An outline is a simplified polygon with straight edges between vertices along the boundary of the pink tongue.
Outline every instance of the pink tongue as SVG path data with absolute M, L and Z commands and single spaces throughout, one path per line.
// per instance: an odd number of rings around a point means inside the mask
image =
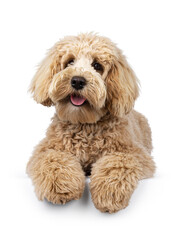
M 71 95 L 71 102 L 75 105 L 79 106 L 83 104 L 84 103 L 86 99 L 82 97 L 74 95 Z

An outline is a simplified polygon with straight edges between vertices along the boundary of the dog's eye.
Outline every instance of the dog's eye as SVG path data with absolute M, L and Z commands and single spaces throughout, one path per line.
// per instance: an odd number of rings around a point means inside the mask
M 72 60 L 69 60 L 67 64 L 69 65 L 74 63 L 74 59 L 70 59 Z
M 71 59 L 67 61 L 65 65 L 65 68 L 69 66 L 67 65 L 73 65 L 74 61 L 74 59 Z
M 95 61 L 95 62 L 92 63 L 92 65 L 96 71 L 101 72 L 102 74 L 103 70 L 103 66 L 99 63 Z

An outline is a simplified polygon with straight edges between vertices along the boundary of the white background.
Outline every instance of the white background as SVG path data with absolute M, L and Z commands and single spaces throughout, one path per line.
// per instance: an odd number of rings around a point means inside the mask
M 6 239 L 124 239 L 180 239 L 179 225 L 180 207 L 180 129 L 179 125 L 180 119 L 179 109 L 180 99 L 180 1 L 152 1 L 128 1 L 73 0 L 29 1 L 7 1 L 0 1 L 0 114 L 1 166 L 0 179 L 0 239 Z M 115 214 L 101 213 L 93 206 L 87 184 L 84 195 L 81 200 L 71 202 L 64 206 L 56 206 L 46 202 L 41 202 L 37 200 L 30 180 L 25 173 L 26 164 L 31 154 L 33 147 L 43 138 L 54 112 L 54 108 L 47 108 L 35 103 L 27 92 L 29 84 L 36 70 L 36 66 L 44 56 L 47 49 L 51 47 L 58 39 L 66 35 L 72 35 L 90 31 L 94 31 L 110 38 L 123 50 L 141 82 L 141 94 L 136 104 L 135 108 L 147 116 L 152 128 L 154 149 L 153 154 L 157 167 L 157 171 L 154 178 L 141 181 L 131 199 L 129 207 Z

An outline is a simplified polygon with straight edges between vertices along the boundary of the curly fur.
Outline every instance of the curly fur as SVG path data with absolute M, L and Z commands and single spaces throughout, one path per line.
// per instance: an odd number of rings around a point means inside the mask
M 138 81 L 133 71 L 127 62 L 121 51 L 107 38 L 102 37 L 89 33 L 91 34 L 81 34 L 76 37 L 66 37 L 55 44 L 41 64 L 31 83 L 30 90 L 33 94 L 34 99 L 38 102 L 46 106 L 55 105 L 56 113 L 52 120 L 51 124 L 47 131 L 46 136 L 35 149 L 31 158 L 27 166 L 27 171 L 33 182 L 37 196 L 41 201 L 45 198 L 53 203 L 65 203 L 73 199 L 79 199 L 82 195 L 85 183 L 85 174 L 90 173 L 90 187 L 93 203 L 101 211 L 115 212 L 126 207 L 132 194 L 138 183 L 138 181 L 144 178 L 152 177 L 155 170 L 155 166 L 151 156 L 152 145 L 151 140 L 151 131 L 145 117 L 133 109 L 134 103 L 139 93 Z M 75 92 L 71 85 L 71 80 L 73 76 L 81 76 L 85 78 L 87 82 L 86 86 L 82 89 L 78 91 L 78 94 L 86 98 L 87 103 L 79 107 L 72 105 L 70 101 L 69 96 Z M 103 66 L 103 72 L 99 72 L 94 69 L 92 65 L 94 59 Z M 66 65 L 70 59 L 74 59 L 74 64 Z

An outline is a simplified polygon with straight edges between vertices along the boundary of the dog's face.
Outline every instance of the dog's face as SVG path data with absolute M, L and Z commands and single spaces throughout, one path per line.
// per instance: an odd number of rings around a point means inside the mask
M 93 123 L 97 121 L 108 112 L 113 115 L 121 117 L 132 109 L 134 102 L 138 95 L 138 83 L 137 78 L 119 49 L 109 39 L 91 34 L 82 34 L 76 37 L 67 37 L 55 44 L 41 64 L 31 83 L 30 89 L 33 94 L 34 98 L 37 102 L 47 106 L 55 105 L 58 116 L 61 120 L 73 123 Z

